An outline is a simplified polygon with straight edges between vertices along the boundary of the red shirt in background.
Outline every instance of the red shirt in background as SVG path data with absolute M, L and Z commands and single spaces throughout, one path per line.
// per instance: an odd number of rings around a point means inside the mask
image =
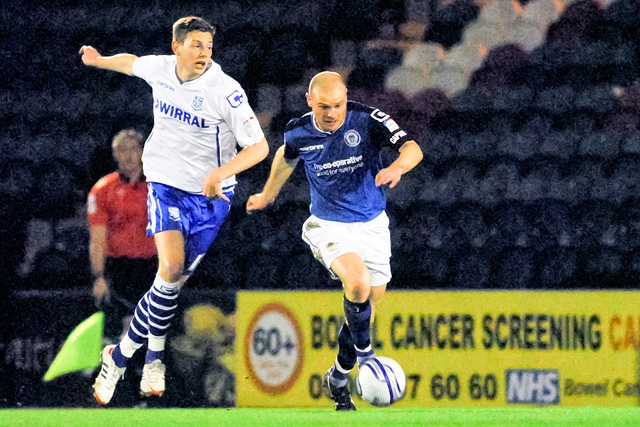
M 154 256 L 157 252 L 153 237 L 146 236 L 146 227 L 148 222 L 147 209 L 147 185 L 145 181 L 139 181 L 133 184 L 129 184 L 120 179 L 119 172 L 114 172 L 100 179 L 93 187 L 89 194 L 87 207 L 88 221 L 91 226 L 105 225 L 107 229 L 106 251 L 105 256 L 112 257 L 148 258 Z

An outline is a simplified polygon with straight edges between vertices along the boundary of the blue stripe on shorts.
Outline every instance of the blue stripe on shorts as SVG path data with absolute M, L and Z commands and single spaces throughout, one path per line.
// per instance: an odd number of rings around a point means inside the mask
M 181 230 L 185 240 L 185 274 L 190 275 L 209 248 L 217 235 L 232 204 L 222 199 L 210 199 L 202 195 L 189 193 L 164 184 L 154 183 L 148 183 L 148 216 L 147 235 L 152 235 L 162 231 L 171 230 Z M 233 186 L 225 190 L 225 194 L 231 201 L 233 197 Z

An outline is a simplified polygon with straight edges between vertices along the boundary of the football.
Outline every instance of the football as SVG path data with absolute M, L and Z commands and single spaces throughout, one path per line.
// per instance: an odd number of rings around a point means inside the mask
M 359 396 L 365 401 L 374 406 L 388 406 L 399 400 L 404 396 L 406 389 L 406 378 L 403 370 L 399 363 L 388 357 L 379 356 L 374 358 L 367 360 L 360 365 L 358 374 L 356 380 L 356 390 Z

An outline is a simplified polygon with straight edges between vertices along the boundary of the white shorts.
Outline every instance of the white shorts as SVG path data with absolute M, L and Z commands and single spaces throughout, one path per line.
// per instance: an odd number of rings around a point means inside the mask
M 360 256 L 369 270 L 371 277 L 371 286 L 378 286 L 388 284 L 391 278 L 390 260 L 391 254 L 391 248 L 388 216 L 383 211 L 379 216 L 368 222 L 347 223 L 324 220 L 313 215 L 306 220 L 302 227 L 302 238 L 309 246 L 315 258 L 323 264 L 331 273 L 333 278 L 338 279 L 331 270 L 331 264 L 340 255 L 352 252 Z

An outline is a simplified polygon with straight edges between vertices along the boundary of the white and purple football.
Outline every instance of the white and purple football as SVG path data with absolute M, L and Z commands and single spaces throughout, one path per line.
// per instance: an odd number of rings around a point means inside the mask
M 389 357 L 378 356 L 363 362 L 359 367 L 359 371 L 356 380 L 356 389 L 359 396 L 365 401 L 372 405 L 381 407 L 390 405 L 404 397 L 406 389 L 406 378 L 403 370 L 399 363 Z

